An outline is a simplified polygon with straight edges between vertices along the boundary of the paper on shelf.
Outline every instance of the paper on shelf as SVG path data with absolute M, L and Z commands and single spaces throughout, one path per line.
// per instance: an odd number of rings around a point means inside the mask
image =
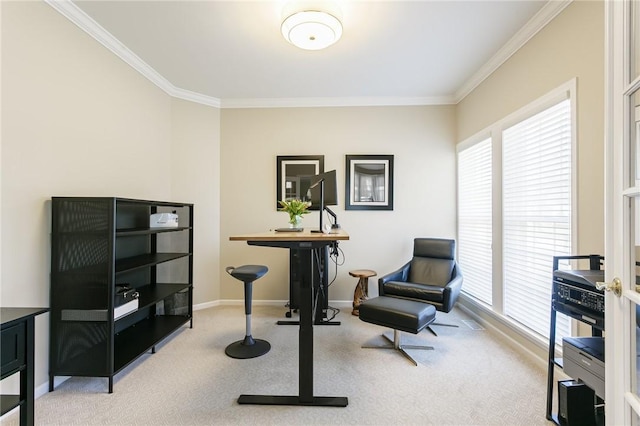
M 150 228 L 165 227 L 178 227 L 178 215 L 174 213 L 157 213 L 150 215 Z
M 138 309 L 139 303 L 138 299 L 137 298 L 128 302 L 116 307 L 114 310 L 114 319 L 117 319 L 125 315 Z

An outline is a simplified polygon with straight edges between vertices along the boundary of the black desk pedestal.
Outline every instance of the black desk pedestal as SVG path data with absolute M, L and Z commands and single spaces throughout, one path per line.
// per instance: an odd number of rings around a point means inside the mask
M 332 241 L 253 241 L 249 240 L 247 244 L 262 246 L 299 249 L 301 282 L 300 287 L 300 302 L 299 313 L 300 317 L 299 338 L 299 394 L 294 396 L 246 395 L 241 395 L 238 399 L 238 404 L 281 405 L 312 406 L 323 406 L 346 407 L 348 403 L 347 397 L 314 396 L 313 391 L 313 326 L 314 322 L 313 313 L 313 288 L 321 284 L 319 275 L 314 272 L 318 266 L 314 255 L 314 249 L 326 247 Z

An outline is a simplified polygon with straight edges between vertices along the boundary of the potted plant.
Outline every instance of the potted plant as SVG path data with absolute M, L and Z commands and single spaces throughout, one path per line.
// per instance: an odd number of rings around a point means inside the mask
M 303 201 L 298 199 L 293 199 L 288 201 L 279 201 L 279 203 L 282 207 L 278 211 L 286 211 L 289 215 L 289 221 L 290 227 L 295 228 L 299 228 L 301 224 L 303 214 L 304 215 L 310 213 L 308 209 L 311 205 L 311 203 L 307 201 Z

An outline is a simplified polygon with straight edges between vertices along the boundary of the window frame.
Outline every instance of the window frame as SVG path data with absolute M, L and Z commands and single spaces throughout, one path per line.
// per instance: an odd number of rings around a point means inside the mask
M 575 252 L 579 246 L 577 227 L 578 223 L 578 187 L 577 183 L 578 169 L 577 158 L 578 154 L 577 139 L 577 79 L 573 78 L 542 96 L 511 113 L 456 145 L 456 167 L 458 167 L 458 153 L 490 137 L 492 145 L 492 168 L 493 172 L 492 209 L 493 224 L 492 251 L 492 306 L 487 304 L 464 292 L 464 284 L 461 295 L 461 300 L 477 308 L 481 316 L 486 314 L 503 325 L 516 332 L 521 336 L 544 349 L 548 344 L 548 337 L 543 336 L 524 326 L 504 314 L 503 234 L 502 163 L 502 131 L 564 100 L 569 99 L 571 113 L 571 214 L 570 218 L 571 240 L 571 251 Z M 577 335 L 577 321 L 571 320 L 570 324 L 571 334 Z M 549 271 L 549 286 L 552 281 L 552 271 Z

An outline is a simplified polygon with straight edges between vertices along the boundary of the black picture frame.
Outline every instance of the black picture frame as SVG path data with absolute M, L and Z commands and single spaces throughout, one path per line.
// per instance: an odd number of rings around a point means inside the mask
M 393 210 L 394 160 L 394 155 L 346 155 L 345 190 L 345 210 Z
M 289 155 L 285 156 L 277 156 L 277 191 L 276 208 L 280 208 L 279 200 L 290 200 L 296 198 L 305 201 L 310 201 L 307 196 L 307 190 L 310 185 L 310 177 L 324 172 L 324 155 Z

